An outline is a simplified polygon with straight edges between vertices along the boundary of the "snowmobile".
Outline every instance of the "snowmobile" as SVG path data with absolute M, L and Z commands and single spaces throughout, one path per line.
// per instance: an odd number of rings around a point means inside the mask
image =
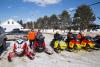
M 95 44 L 93 38 L 89 36 L 88 36 L 84 37 L 84 38 L 81 43 L 82 48 L 83 48 L 88 51 L 91 51 L 91 49 L 96 49 L 95 46 Z
M 71 34 L 70 39 L 68 37 L 65 41 L 67 45 L 68 43 L 68 49 L 67 50 L 71 52 L 80 50 L 81 48 L 81 41 L 78 37 L 77 39 L 77 34 Z
M 35 47 L 33 47 L 36 52 L 43 52 L 45 49 L 45 42 L 43 42 L 35 41 L 34 46 Z
M 13 48 L 12 52 L 9 52 L 7 57 L 8 59 L 8 61 L 12 61 L 12 59 L 15 55 L 15 58 L 17 56 L 21 57 L 22 56 L 26 56 L 32 60 L 33 59 L 34 59 L 35 54 L 29 51 L 28 45 L 27 44 L 23 39 L 19 38 L 20 39 L 17 39 L 13 45 L 13 46 L 12 50 Z
M 0 59 L 2 59 L 1 56 L 3 52 L 7 51 L 6 39 L 6 37 L 2 42 L 1 40 L 0 47 Z
M 68 51 L 72 52 L 73 51 L 82 49 L 81 48 L 81 43 L 79 39 L 77 38 L 71 37 L 71 39 L 68 46 Z
M 33 48 L 33 52 L 38 52 L 39 53 L 44 52 L 50 55 L 54 53 L 47 48 L 46 47 L 45 43 L 44 38 L 42 39 L 36 39 L 36 41 L 34 43 Z
M 67 44 L 62 40 L 59 41 L 58 39 L 56 42 L 55 40 L 54 47 L 54 52 L 55 50 L 58 54 L 60 51 L 60 50 L 64 50 L 67 49 Z
M 56 40 L 54 39 L 52 40 L 50 45 L 54 50 L 56 53 L 60 53 L 60 51 L 68 49 L 67 48 L 67 44 L 65 42 L 63 37 L 61 35 L 61 38 Z
M 98 35 L 93 38 L 95 45 L 96 48 L 100 48 L 100 35 Z

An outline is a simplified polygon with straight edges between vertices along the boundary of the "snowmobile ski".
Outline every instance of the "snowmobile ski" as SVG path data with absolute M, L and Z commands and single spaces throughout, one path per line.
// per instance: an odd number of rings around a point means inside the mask
M 46 48 L 44 52 L 49 55 L 52 55 L 53 53 L 53 51 L 52 51 L 47 48 Z

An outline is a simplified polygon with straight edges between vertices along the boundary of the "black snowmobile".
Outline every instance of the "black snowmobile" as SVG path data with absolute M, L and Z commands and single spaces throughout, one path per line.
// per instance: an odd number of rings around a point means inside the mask
M 92 39 L 94 39 L 95 47 L 100 48 L 100 36 L 96 35 L 98 36 L 96 36 Z
M 6 39 L 4 39 L 0 45 L 0 59 L 2 59 L 1 56 L 4 51 L 7 51 Z

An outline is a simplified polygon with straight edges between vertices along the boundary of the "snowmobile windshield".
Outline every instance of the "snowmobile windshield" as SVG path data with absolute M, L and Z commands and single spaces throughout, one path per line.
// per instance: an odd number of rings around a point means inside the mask
M 24 42 L 23 39 L 18 39 L 17 42 L 18 44 L 22 44 Z
M 96 41 L 98 41 L 96 40 L 100 41 L 100 36 L 97 36 L 93 38 L 95 42 Z
M 93 40 L 92 37 L 88 36 L 86 36 L 86 39 L 89 40 Z
M 76 41 L 80 41 L 77 37 L 76 40 Z

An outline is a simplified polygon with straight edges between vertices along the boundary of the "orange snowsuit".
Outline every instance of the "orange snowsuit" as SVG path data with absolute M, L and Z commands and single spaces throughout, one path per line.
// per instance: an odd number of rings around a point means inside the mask
M 29 32 L 28 35 L 28 39 L 30 40 L 34 40 L 36 37 L 36 33 L 34 32 Z

